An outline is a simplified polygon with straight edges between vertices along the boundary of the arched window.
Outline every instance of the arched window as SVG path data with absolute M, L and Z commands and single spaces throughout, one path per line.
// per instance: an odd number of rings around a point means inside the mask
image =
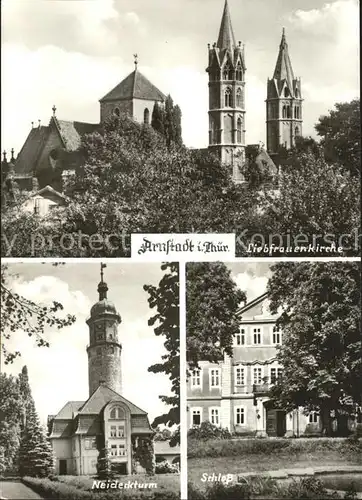
M 241 88 L 238 88 L 236 94 L 236 107 L 242 108 L 240 107 L 242 107 L 242 93 Z
M 227 62 L 224 67 L 223 72 L 223 79 L 226 80 L 232 80 L 232 69 L 229 63 L 230 62 Z
M 119 419 L 117 420 L 123 419 L 125 418 L 125 414 L 123 408 L 119 407 L 114 407 L 110 412 L 110 418 L 113 419 Z
M 291 113 L 290 106 L 287 106 L 286 111 L 287 109 L 287 118 L 291 118 Z
M 211 120 L 210 125 L 210 144 L 214 144 L 217 143 L 216 130 L 215 124 L 214 120 Z
M 239 62 L 236 69 L 236 80 L 242 81 L 243 77 L 241 65 L 240 60 Z
M 232 107 L 232 98 L 231 89 L 229 88 L 228 87 L 225 91 L 225 107 Z
M 116 107 L 113 112 L 114 112 L 114 115 L 118 117 L 120 116 L 120 109 L 117 107 Z
M 285 97 L 289 97 L 290 93 L 288 88 L 286 87 L 284 90 L 284 95 Z
M 295 97 L 298 98 L 299 96 L 299 90 L 297 89 L 295 89 Z
M 145 124 L 149 124 L 149 114 L 150 116 L 149 109 L 147 108 L 145 108 L 144 113 L 144 122 Z
M 295 128 L 295 136 L 299 136 L 300 134 L 300 130 L 298 126 Z
M 233 116 L 228 114 L 227 114 L 224 119 L 224 128 L 223 132 L 224 136 L 224 142 L 228 144 L 230 144 L 234 142 L 233 137 Z
M 285 118 L 286 118 L 287 114 L 286 110 L 286 106 L 284 105 L 282 109 L 282 117 Z
M 237 121 L 237 142 L 240 143 L 242 142 L 242 121 L 240 117 L 239 117 Z

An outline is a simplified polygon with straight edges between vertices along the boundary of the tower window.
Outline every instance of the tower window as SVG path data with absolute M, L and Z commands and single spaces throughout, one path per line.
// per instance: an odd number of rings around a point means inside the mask
M 287 88 L 285 88 L 284 91 L 284 95 L 285 97 L 289 97 L 290 95 L 289 89 Z
M 238 88 L 236 94 L 236 107 L 237 107 L 241 108 L 242 106 L 242 92 L 240 88 Z
M 282 109 L 282 117 L 285 118 L 286 118 L 287 112 L 286 110 L 286 106 L 284 105 Z
M 147 108 L 145 108 L 144 113 L 144 122 L 145 124 L 149 124 L 149 114 L 150 116 L 149 109 Z
M 228 87 L 225 91 L 225 107 L 232 107 L 232 100 L 231 89 L 229 88 Z
M 290 106 L 287 106 L 286 109 L 287 114 L 287 118 L 291 118 L 291 111 Z
M 236 80 L 242 81 L 243 78 L 241 65 L 240 62 L 239 62 L 236 69 Z
M 214 144 L 217 143 L 216 129 L 214 120 L 211 120 L 210 125 L 210 144 Z
M 300 134 L 300 132 L 299 127 L 296 127 L 295 130 L 295 136 L 299 136 Z
M 117 106 L 114 110 L 114 115 L 118 117 L 120 116 L 120 110 Z
M 232 80 L 232 69 L 229 63 L 226 63 L 226 64 L 223 70 L 223 79 L 226 80 Z
M 242 121 L 240 117 L 239 117 L 237 121 L 237 142 L 240 143 L 242 142 Z
M 299 96 L 299 90 L 297 89 L 295 89 L 295 97 L 298 98 Z

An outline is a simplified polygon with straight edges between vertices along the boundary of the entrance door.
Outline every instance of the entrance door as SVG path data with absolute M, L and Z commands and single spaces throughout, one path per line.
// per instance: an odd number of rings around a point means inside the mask
M 62 475 L 67 475 L 67 461 L 65 460 L 59 460 L 59 474 Z
M 285 411 L 281 410 L 276 410 L 277 418 L 276 422 L 277 426 L 276 433 L 278 437 L 282 437 L 285 435 L 286 431 L 286 415 Z
M 284 437 L 286 430 L 286 415 L 285 411 L 281 410 L 271 409 L 266 409 L 266 431 L 269 437 Z

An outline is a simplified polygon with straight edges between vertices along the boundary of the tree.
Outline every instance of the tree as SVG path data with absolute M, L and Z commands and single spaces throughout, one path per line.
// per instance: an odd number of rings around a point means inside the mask
M 15 469 L 18 450 L 20 442 L 20 424 L 22 421 L 24 413 L 24 405 L 20 393 L 18 381 L 15 377 L 1 373 L 0 376 L 0 474 L 6 471 Z
M 149 327 L 155 325 L 154 332 L 156 336 L 164 336 L 166 340 L 164 344 L 167 353 L 162 356 L 162 362 L 150 366 L 148 370 L 153 373 L 163 373 L 168 376 L 171 382 L 171 388 L 172 396 L 161 395 L 160 398 L 165 404 L 171 406 L 170 410 L 162 415 L 156 417 L 152 425 L 156 426 L 160 424 L 164 424 L 170 427 L 174 425 L 180 425 L 180 351 L 179 308 L 179 268 L 178 263 L 168 263 L 162 264 L 161 268 L 165 273 L 157 287 L 150 285 L 144 285 L 144 289 L 149 295 L 148 302 L 151 309 L 156 308 L 157 313 L 148 320 Z
M 322 138 L 321 143 L 324 148 L 327 161 L 334 163 L 336 162 L 342 165 L 344 169 L 353 176 L 359 176 L 361 164 L 361 130 L 360 103 L 360 99 L 355 99 L 350 102 L 338 103 L 335 104 L 335 109 L 330 110 L 329 115 L 321 116 L 315 128 L 319 136 Z
M 21 355 L 20 351 L 10 352 L 6 346 L 6 340 L 9 340 L 12 334 L 18 330 L 22 330 L 29 336 L 35 338 L 36 345 L 49 347 L 49 343 L 45 338 L 45 332 L 46 328 L 54 328 L 61 329 L 74 323 L 76 319 L 74 315 L 67 315 L 61 318 L 58 313 L 63 310 L 63 305 L 55 300 L 51 306 L 39 304 L 24 297 L 14 292 L 9 284 L 8 271 L 7 266 L 1 266 L 1 334 L 4 340 L 2 342 L 2 352 L 4 356 L 5 364 L 12 363 L 15 358 Z
M 42 477 L 46 477 L 54 471 L 54 458 L 51 446 L 46 436 L 46 433 L 44 429 L 40 424 L 38 416 L 36 412 L 34 403 L 30 402 L 24 432 L 21 440 L 19 452 L 19 472 L 21 476 Z
M 239 331 L 239 321 L 237 314 L 241 301 L 246 299 L 245 293 L 239 290 L 232 278 L 230 270 L 222 263 L 217 262 L 213 263 L 188 263 L 186 272 L 187 278 L 187 283 L 186 287 L 187 299 L 186 315 L 187 319 L 187 338 L 186 342 L 187 360 L 191 370 L 197 368 L 199 361 L 204 360 L 216 363 L 221 362 L 224 358 L 224 354 L 232 356 L 233 335 Z
M 156 101 L 154 105 L 151 122 L 151 126 L 158 132 L 163 135 L 164 135 L 164 111 L 157 101 Z
M 361 355 L 360 310 L 360 265 L 354 262 L 342 263 L 338 262 L 318 263 L 276 263 L 271 269 L 273 274 L 268 283 L 271 313 L 277 313 L 279 307 L 284 310 L 277 322 L 283 332 L 283 343 L 278 352 L 277 359 L 283 367 L 283 377 L 273 390 L 273 397 L 280 406 L 288 410 L 302 406 L 308 411 L 319 410 L 324 433 L 331 434 L 332 430 L 331 422 L 333 413 L 339 425 L 339 433 L 344 432 L 340 425 L 346 421 L 345 415 L 355 413 L 356 405 L 361 405 L 360 382 L 362 364 Z
M 112 469 L 112 464 L 109 455 L 109 450 L 105 447 L 100 450 L 100 451 L 98 455 L 97 462 L 97 472 L 98 478 L 102 480 L 106 480 L 111 479 L 114 475 Z

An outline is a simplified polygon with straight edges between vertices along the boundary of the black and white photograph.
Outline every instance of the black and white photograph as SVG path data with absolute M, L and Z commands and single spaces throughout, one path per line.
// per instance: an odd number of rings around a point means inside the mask
M 187 315 L 187 380 L 188 500 L 234 499 L 361 498 L 362 490 L 361 437 L 362 433 L 360 296 L 361 286 L 359 262 L 289 262 L 272 263 L 187 263 L 186 305 Z
M 1 499 L 45 498 L 84 499 L 105 498 L 180 499 L 180 443 L 179 318 L 179 271 L 177 263 L 149 264 L 89 263 L 15 263 L 2 266 L 1 299 L 2 347 L 0 385 L 0 453 Z
M 3 0 L 2 5 L 2 227 L 1 252 L 3 257 L 131 257 L 131 235 L 135 233 L 235 233 L 237 257 L 323 257 L 359 256 L 360 248 L 360 155 L 359 0 L 183 0 L 70 0 Z

